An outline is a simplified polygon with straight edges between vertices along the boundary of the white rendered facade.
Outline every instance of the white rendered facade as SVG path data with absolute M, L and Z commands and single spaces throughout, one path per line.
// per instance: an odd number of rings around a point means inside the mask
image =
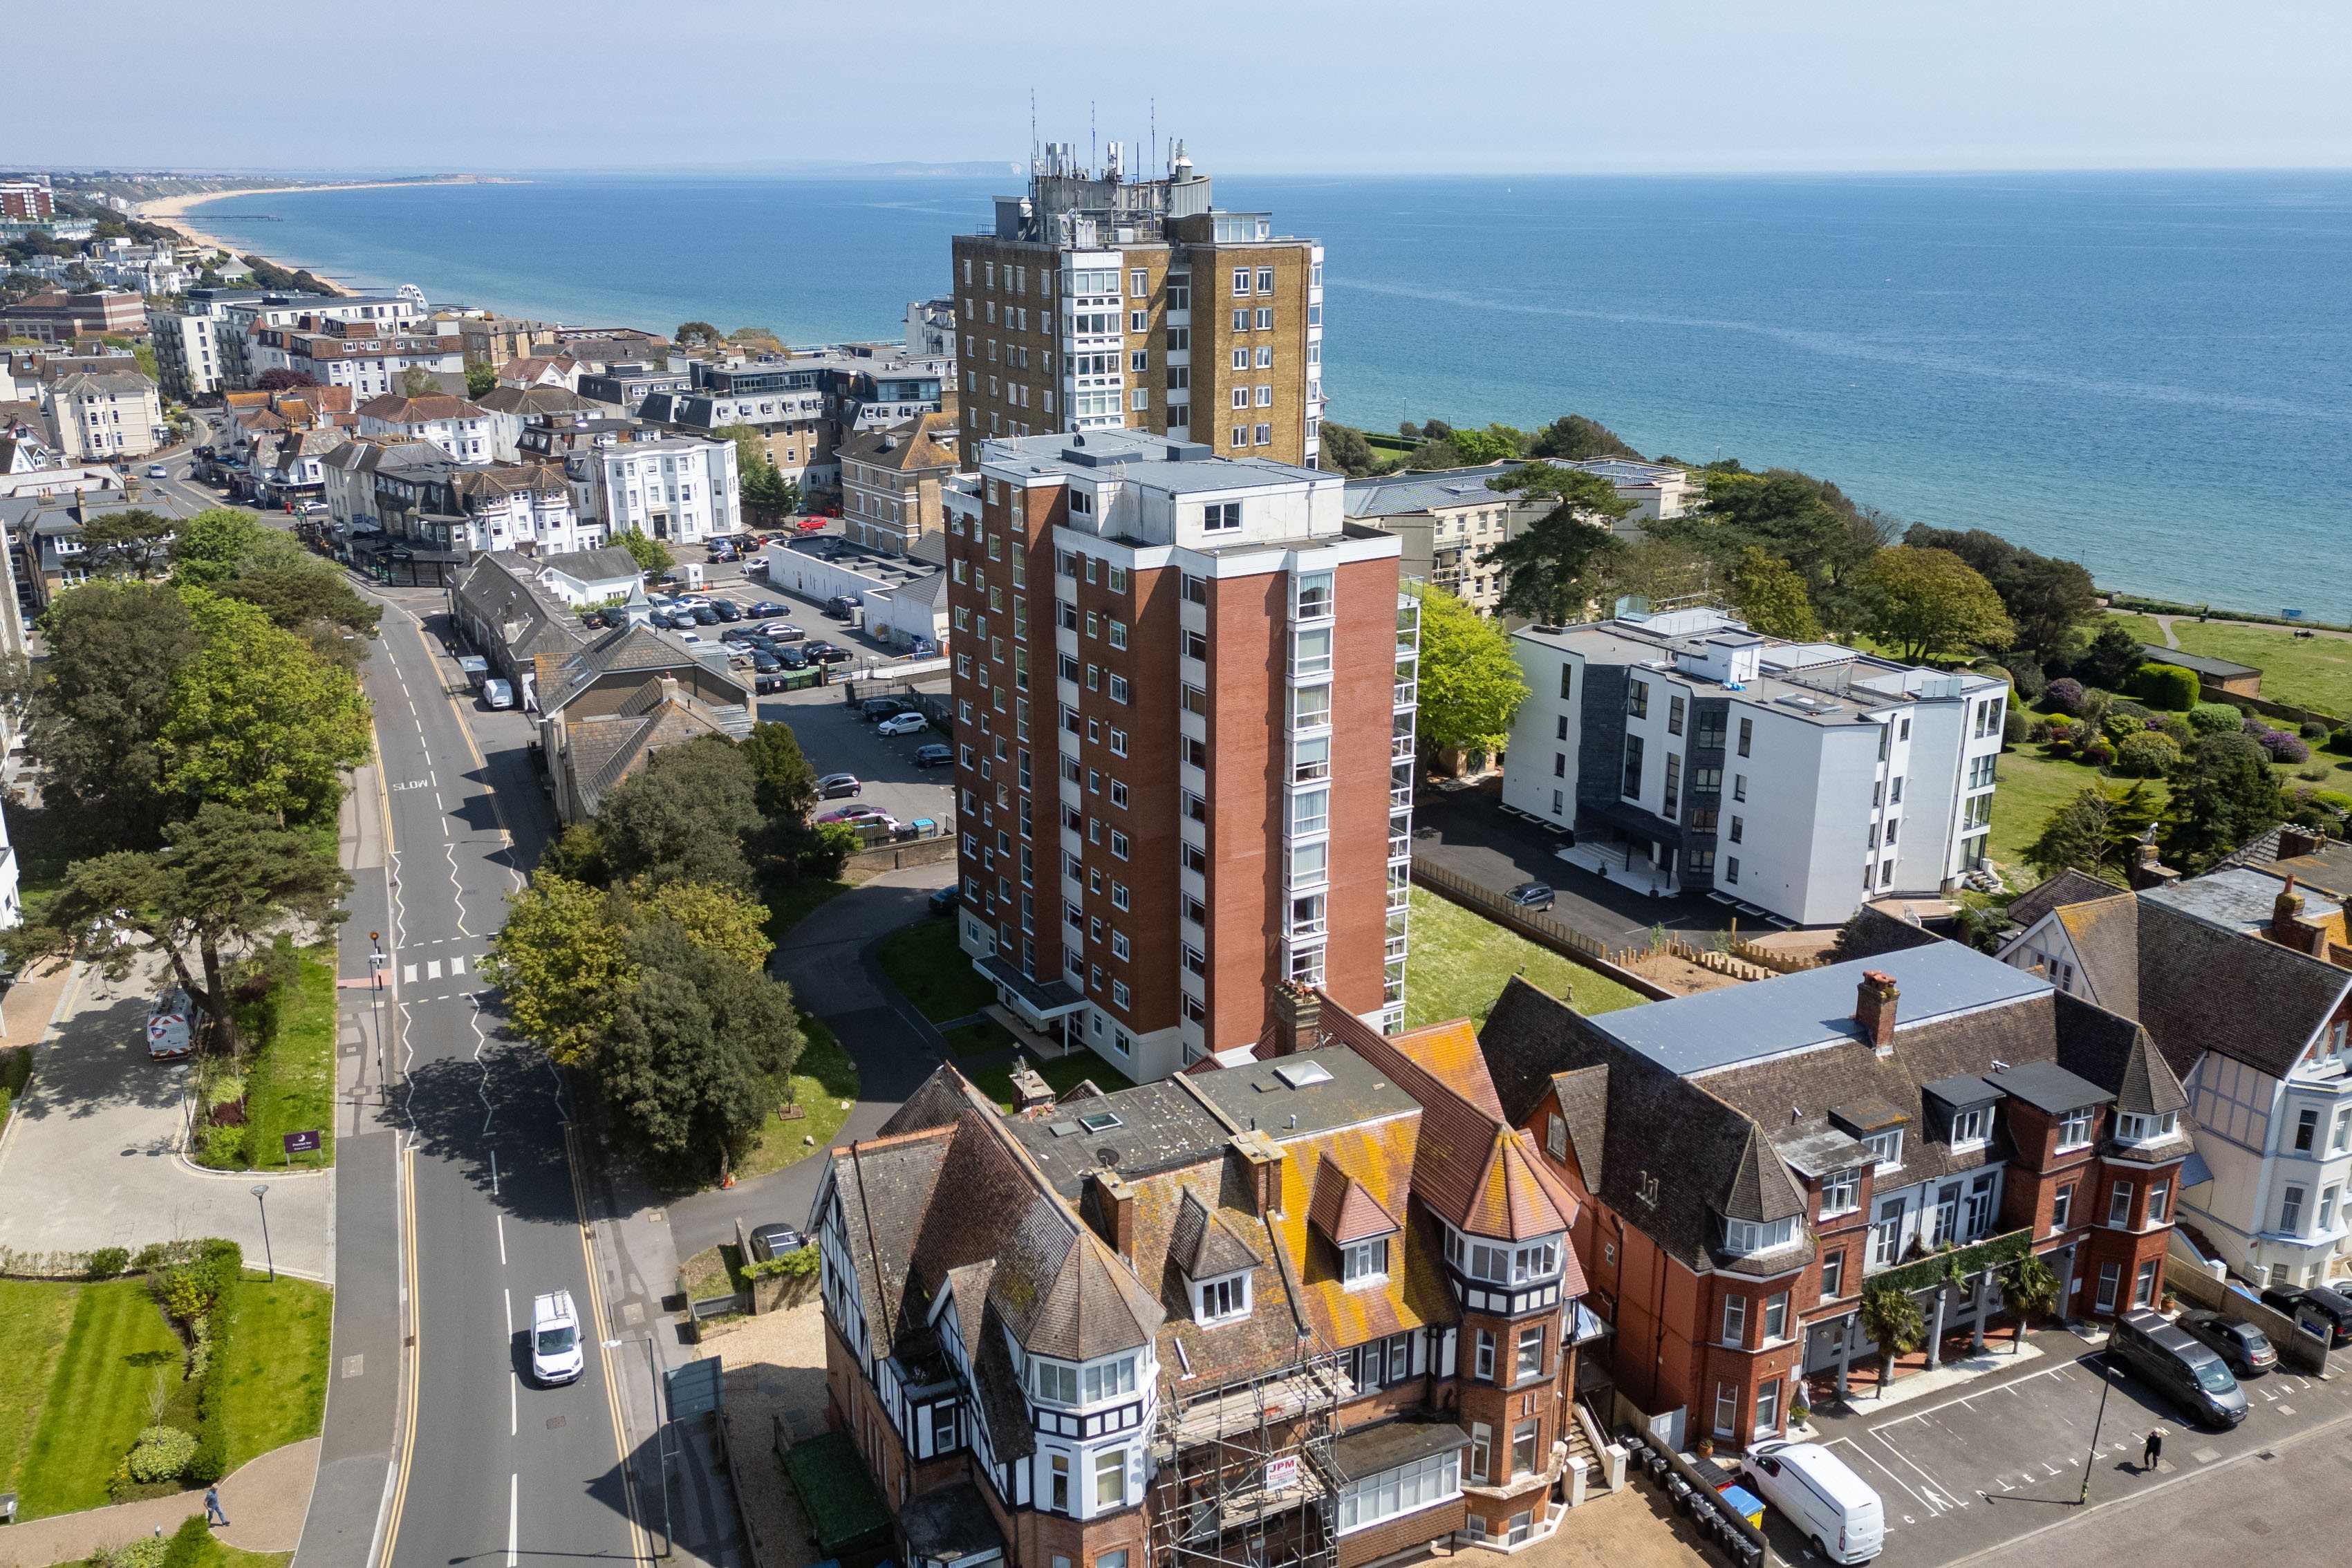
M 1717 610 L 1688 610 L 1566 627 L 1523 627 L 1513 638 L 1530 694 L 1517 713 L 1504 773 L 1504 805 L 1578 835 L 1562 858 L 1655 895 L 1710 891 L 1797 925 L 1836 924 L 1867 899 L 1936 895 L 1984 856 L 2008 688 L 1997 679 L 1904 666 L 1830 644 L 1792 645 L 1761 637 Z
M 740 520 L 738 458 L 732 440 L 680 437 L 613 445 L 596 450 L 597 514 L 608 537 L 615 539 L 632 531 L 673 542 L 699 543 L 713 535 L 734 532 Z

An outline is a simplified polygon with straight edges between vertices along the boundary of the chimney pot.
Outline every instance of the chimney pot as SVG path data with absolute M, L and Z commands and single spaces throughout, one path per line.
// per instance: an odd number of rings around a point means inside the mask
M 1899 993 L 1895 978 L 1885 972 L 1866 971 L 1859 984 L 1854 1017 L 1875 1052 L 1882 1057 L 1891 1053 L 1896 1018 L 1896 1004 Z
M 1273 994 L 1274 1029 L 1268 1044 L 1268 1055 L 1284 1056 L 1314 1049 L 1319 1042 L 1320 994 L 1312 989 L 1286 980 L 1276 984 Z

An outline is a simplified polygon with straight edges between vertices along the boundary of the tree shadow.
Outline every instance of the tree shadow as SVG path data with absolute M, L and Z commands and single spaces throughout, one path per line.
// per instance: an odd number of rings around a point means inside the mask
M 92 975 L 86 984 L 108 987 L 103 1006 L 86 1006 L 64 1020 L 40 1058 L 34 1095 L 20 1112 L 37 1121 L 57 1114 L 79 1120 L 121 1109 L 176 1112 L 183 1098 L 183 1064 L 153 1061 L 147 1054 L 144 1027 L 152 994 L 130 979 L 112 984 Z M 166 1129 L 159 1120 L 159 1129 L 176 1137 L 176 1120 Z
M 529 1223 L 576 1222 L 577 1209 L 563 1135 L 563 1108 L 557 1093 L 560 1085 L 544 1057 L 531 1047 L 494 1038 L 479 1063 L 461 1056 L 418 1063 L 409 1072 L 400 1101 L 419 1157 L 456 1164 L 467 1181 L 511 1216 Z

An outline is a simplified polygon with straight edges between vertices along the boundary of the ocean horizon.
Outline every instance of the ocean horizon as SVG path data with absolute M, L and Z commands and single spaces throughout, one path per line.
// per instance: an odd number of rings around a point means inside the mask
M 1219 205 L 1273 213 L 1276 232 L 1315 235 L 1328 247 L 1325 377 L 1331 419 L 1380 431 L 1408 418 L 1531 427 L 1572 411 L 1599 420 L 1645 454 L 1801 468 L 1902 521 L 1994 531 L 2031 548 L 2087 563 L 2103 586 L 2234 610 L 2352 623 L 2352 555 L 2331 489 L 2352 417 L 2352 172 L 1760 176 L 1223 177 Z M 189 220 L 273 259 L 362 289 L 415 282 L 434 300 L 573 322 L 669 330 L 683 320 L 770 327 L 794 344 L 899 337 L 906 303 L 947 292 L 949 237 L 987 225 L 1003 176 L 538 176 L 522 183 L 245 195 L 194 205 Z

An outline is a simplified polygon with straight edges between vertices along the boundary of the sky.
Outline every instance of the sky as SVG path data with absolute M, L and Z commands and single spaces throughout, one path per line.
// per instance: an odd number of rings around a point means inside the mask
M 409 0 L 397 6 L 199 7 L 179 0 L 82 0 L 10 8 L 10 56 L 54 67 L 11 73 L 0 160 L 14 167 L 357 172 L 774 171 L 845 163 L 1018 161 L 1027 155 L 1032 90 L 1043 140 L 1123 142 L 1181 134 L 1204 168 L 1254 174 L 1691 173 L 2352 166 L 2352 123 L 2340 78 L 2352 51 L 2352 5 L 2239 0 L 1434 0 L 1196 6 L 1026 0 L 899 0 L 879 5 L 814 0 Z

